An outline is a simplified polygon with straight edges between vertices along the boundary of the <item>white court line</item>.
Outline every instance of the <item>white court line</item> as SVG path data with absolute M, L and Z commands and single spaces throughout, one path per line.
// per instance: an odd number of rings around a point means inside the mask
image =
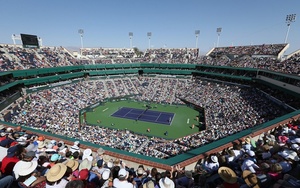
M 171 121 L 170 124 L 171 125 L 176 114 L 175 112 L 174 115 L 175 116 L 173 116 Z
M 155 121 L 156 123 L 157 121 L 161 115 L 161 112 Z
M 132 108 L 122 117 L 126 117 L 128 113 L 129 114 L 133 109 Z

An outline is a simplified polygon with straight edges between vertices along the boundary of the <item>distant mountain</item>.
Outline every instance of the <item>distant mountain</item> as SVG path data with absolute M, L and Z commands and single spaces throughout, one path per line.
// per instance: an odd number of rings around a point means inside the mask
M 76 51 L 79 52 L 80 50 L 80 48 L 79 47 L 69 46 L 64 46 L 64 49 L 65 47 L 68 51 L 72 52 Z

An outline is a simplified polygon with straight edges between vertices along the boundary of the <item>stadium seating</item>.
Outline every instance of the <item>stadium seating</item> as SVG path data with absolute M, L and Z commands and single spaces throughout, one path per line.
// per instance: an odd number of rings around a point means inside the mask
M 22 95 L 23 99 L 19 101 L 14 101 L 10 108 L 2 111 L 1 119 L 14 124 L 24 126 L 37 131 L 42 131 L 99 145 L 128 152 L 155 159 L 168 159 L 176 156 L 192 154 L 197 149 L 245 130 L 263 131 L 256 128 L 257 126 L 275 119 L 295 109 L 299 109 L 300 104 L 297 99 L 270 87 L 265 87 L 261 85 L 227 82 L 210 79 L 203 80 L 195 77 L 178 78 L 172 75 L 164 77 L 155 75 L 126 77 L 122 75 L 115 77 L 104 76 L 97 79 L 90 79 L 86 74 L 83 78 L 71 84 L 51 88 L 48 82 L 43 82 L 35 85 L 25 84 L 28 89 L 36 89 L 37 92 Z M 200 67 L 201 71 L 225 74 L 231 74 L 232 69 L 218 69 L 219 66 L 256 68 L 300 76 L 299 53 L 283 60 L 277 57 L 287 48 L 287 44 L 264 44 L 260 45 L 215 48 L 205 56 L 199 57 L 198 50 L 193 48 L 165 49 L 156 49 L 146 50 L 142 56 L 138 56 L 133 49 L 113 48 L 87 48 L 81 49 L 81 55 L 79 59 L 62 47 L 43 47 L 39 49 L 24 49 L 19 46 L 5 45 L 0 45 L 0 71 L 5 74 L 14 70 L 20 70 L 81 65 L 108 64 L 113 66 L 121 64 L 128 64 L 146 62 L 162 64 L 180 64 L 213 65 L 209 68 Z M 182 104 L 181 98 L 205 108 L 206 130 L 174 140 L 166 140 L 162 138 L 150 138 L 144 135 L 138 135 L 131 132 L 87 125 L 79 127 L 78 122 L 79 110 L 106 98 L 127 96 L 135 95 L 134 100 L 141 101 L 152 101 L 157 103 Z M 285 120 L 261 135 L 259 139 L 247 138 L 229 146 L 225 144 L 222 152 L 218 147 L 218 152 L 213 151 L 207 155 L 203 154 L 203 161 L 198 161 L 193 170 L 194 184 L 200 187 L 201 180 L 205 179 L 204 184 L 208 187 L 215 187 L 225 181 L 222 177 L 219 166 L 226 166 L 244 181 L 237 182 L 246 187 L 247 181 L 243 174 L 248 173 L 249 170 L 259 178 L 264 174 L 258 169 L 253 169 L 245 164 L 245 157 L 254 157 L 258 166 L 262 169 L 265 162 L 272 166 L 271 179 L 265 182 L 260 181 L 260 185 L 282 184 L 289 179 L 298 178 L 298 157 L 299 117 L 295 117 L 289 121 Z M 13 136 L 11 143 L 1 142 L 6 149 L 13 143 L 24 143 L 26 151 L 39 151 L 30 149 L 31 145 L 42 143 L 37 135 L 27 135 L 22 138 L 22 131 L 17 129 L 11 130 L 6 124 L 0 131 L 4 136 Z M 167 176 L 179 187 L 182 177 L 191 177 L 188 170 L 184 170 L 179 164 L 170 169 L 165 168 L 163 179 Z M 106 168 L 113 170 L 111 163 L 116 167 L 123 168 L 122 163 L 116 160 L 108 160 L 103 156 L 93 155 L 93 163 L 103 162 Z M 9 87 L 0 92 L 0 102 L 4 101 L 11 96 L 21 92 L 20 84 L 15 87 Z M 60 151 L 57 144 L 60 140 L 50 140 L 42 148 L 52 150 L 51 154 L 45 157 L 51 162 L 51 156 Z M 274 158 L 270 156 L 267 160 L 260 155 L 269 147 L 273 148 Z M 13 78 L 8 77 L 0 82 L 2 87 L 16 82 Z M 282 169 L 275 172 L 270 160 L 277 160 Z M 85 156 L 90 151 L 81 148 L 80 160 L 84 161 L 84 157 L 88 159 L 91 155 Z M 286 108 L 277 105 L 269 100 L 275 100 L 268 95 L 276 96 L 276 100 L 282 102 Z M 218 163 L 218 168 L 212 169 L 210 163 Z M 137 172 L 131 170 L 126 166 L 127 171 L 138 176 Z M 234 149 L 234 161 L 228 161 Z M 145 176 L 151 173 L 146 169 L 142 169 Z M 256 157 L 252 156 L 250 150 L 256 152 Z M 63 159 L 69 160 L 65 152 Z M 294 83 L 298 88 L 300 83 Z M 77 158 L 72 153 L 70 157 Z M 272 179 L 276 173 L 276 179 Z M 282 176 L 287 174 L 291 176 Z

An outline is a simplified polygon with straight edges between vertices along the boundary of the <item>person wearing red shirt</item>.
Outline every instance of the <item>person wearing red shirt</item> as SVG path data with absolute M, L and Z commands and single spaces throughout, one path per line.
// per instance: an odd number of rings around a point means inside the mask
M 2 174 L 2 175 L 6 176 L 7 175 L 12 175 L 12 172 L 15 165 L 20 159 L 19 158 L 20 153 L 21 155 L 22 150 L 22 146 L 20 145 L 15 145 L 15 146 L 8 148 L 7 152 L 7 156 L 6 156 L 3 158 L 0 170 Z
M 283 135 L 279 136 L 278 135 L 278 139 L 280 143 L 286 144 L 289 139 L 288 135 L 287 137 L 286 134 Z
M 293 130 L 298 130 L 298 127 L 297 126 L 292 124 L 293 123 L 288 123 L 287 126 Z

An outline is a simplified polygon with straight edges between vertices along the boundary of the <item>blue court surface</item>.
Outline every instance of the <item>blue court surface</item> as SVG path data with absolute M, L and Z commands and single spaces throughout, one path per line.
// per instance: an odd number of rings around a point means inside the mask
M 116 117 L 130 119 L 137 121 L 142 121 L 155 123 L 169 125 L 172 123 L 173 118 L 175 114 L 174 113 L 164 112 L 155 111 L 147 109 L 139 109 L 124 107 L 122 107 L 111 115 L 111 116 Z

